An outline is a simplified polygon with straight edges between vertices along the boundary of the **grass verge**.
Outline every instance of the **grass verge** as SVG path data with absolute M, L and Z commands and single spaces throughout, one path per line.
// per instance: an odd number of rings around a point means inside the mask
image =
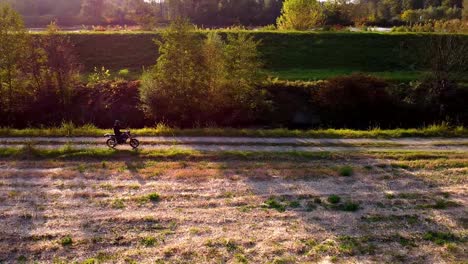
M 159 125 L 154 128 L 133 129 L 132 133 L 139 136 L 206 136 L 229 137 L 287 137 L 310 138 L 392 138 L 415 137 L 468 137 L 468 128 L 462 127 L 453 127 L 443 124 L 441 125 L 434 125 L 423 128 L 401 129 L 395 129 L 387 130 L 376 128 L 369 130 L 335 129 L 300 130 L 278 129 L 243 129 L 219 128 L 180 129 Z M 65 124 L 60 127 L 48 128 L 34 128 L 22 129 L 0 128 L 0 137 L 66 137 L 70 136 L 79 137 L 98 137 L 110 132 L 110 129 L 100 129 L 88 124 L 79 128 L 71 124 Z

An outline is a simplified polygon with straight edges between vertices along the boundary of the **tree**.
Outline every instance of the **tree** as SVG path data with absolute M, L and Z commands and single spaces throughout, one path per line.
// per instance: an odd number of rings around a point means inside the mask
M 457 89 L 457 81 L 468 74 L 468 45 L 462 35 L 447 34 L 443 35 L 433 35 L 428 43 L 426 48 L 427 52 L 426 60 L 429 67 L 429 74 L 416 88 L 412 99 L 419 104 L 428 108 L 435 115 L 442 119 L 446 116 L 448 107 L 451 103 L 451 94 L 454 94 Z
M 404 21 L 412 25 L 417 22 L 418 22 L 420 16 L 418 12 L 414 10 L 407 10 L 402 13 L 401 18 Z
M 12 9 L 9 5 L 0 5 L 0 101 L 7 115 L 7 119 L 12 119 L 11 115 L 14 111 L 16 99 L 21 96 L 17 93 L 24 92 L 22 82 L 23 81 L 20 69 L 20 62 L 24 57 L 28 42 L 28 36 L 22 20 L 19 14 Z
M 201 120 L 202 106 L 200 103 L 206 96 L 200 88 L 202 83 L 202 68 L 201 41 L 200 36 L 196 34 L 194 26 L 190 24 L 185 20 L 176 20 L 162 35 L 162 41 L 158 42 L 160 55 L 155 66 L 142 77 L 141 98 L 145 108 L 146 112 L 155 117 L 160 121 L 164 121 L 169 122 L 173 120 L 179 120 L 179 124 L 184 125 Z
M 277 25 L 279 29 L 286 30 L 294 29 L 295 30 L 307 30 L 322 25 L 324 21 L 324 11 L 322 5 L 318 1 L 314 0 L 286 0 L 283 4 L 281 15 L 277 21 Z
M 59 29 L 54 22 L 48 26 L 46 33 L 39 38 L 32 42 L 28 50 L 28 55 L 25 61 L 22 65 L 22 70 L 29 81 L 29 86 L 33 96 L 30 99 L 30 103 L 26 106 L 35 111 L 39 111 L 42 113 L 40 118 L 38 117 L 36 121 L 53 125 L 64 120 L 70 120 L 71 101 L 73 90 L 79 81 L 79 65 L 74 54 L 74 49 L 68 37 L 64 34 L 60 34 Z
M 463 19 L 464 21 L 468 21 L 468 0 L 464 0 L 463 5 Z
M 48 28 L 46 35 L 43 41 L 42 47 L 45 51 L 47 57 L 47 61 L 46 65 L 48 74 L 47 79 L 49 86 L 55 87 L 59 96 L 59 101 L 65 110 L 69 106 L 70 102 L 71 90 L 78 80 L 79 70 L 79 66 L 76 57 L 74 53 L 73 46 L 67 36 L 60 34 L 59 29 L 54 22 Z
M 195 27 L 184 20 L 179 20 L 171 25 L 163 34 L 162 41 L 158 42 L 161 55 L 152 69 L 144 74 L 140 91 L 141 100 L 147 113 L 158 121 L 163 121 L 170 124 L 186 127 L 218 124 L 231 125 L 249 122 L 263 106 L 264 98 L 262 92 L 255 89 L 255 84 L 261 80 L 259 54 L 257 50 L 258 42 L 244 34 L 229 34 L 226 42 L 216 33 L 209 33 L 206 39 L 195 31 Z

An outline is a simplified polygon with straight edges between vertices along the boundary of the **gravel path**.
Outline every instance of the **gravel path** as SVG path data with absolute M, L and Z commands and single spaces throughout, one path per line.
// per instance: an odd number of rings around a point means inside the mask
M 142 144 L 139 149 L 148 150 L 164 150 L 176 148 L 181 149 L 203 151 L 248 151 L 271 152 L 289 152 L 293 151 L 310 152 L 328 151 L 332 152 L 349 151 L 389 151 L 408 150 L 431 151 L 457 151 L 468 152 L 468 138 L 411 138 L 389 139 L 319 139 L 297 138 L 253 138 L 231 137 L 138 137 Z M 21 147 L 29 142 L 33 142 L 37 148 L 52 149 L 59 149 L 65 144 L 70 144 L 75 148 L 85 149 L 96 148 L 107 148 L 105 145 L 106 137 L 40 137 L 38 138 L 0 138 L 0 147 Z M 126 145 L 116 147 L 119 149 L 131 149 Z
M 366 138 L 352 139 L 309 138 L 265 138 L 243 137 L 136 137 L 143 143 L 168 143 L 189 144 L 193 143 L 208 144 L 229 144 L 234 143 L 257 144 L 287 144 L 291 145 L 296 144 L 355 144 L 378 143 L 398 144 L 407 145 L 423 145 L 446 144 L 468 144 L 468 138 L 409 138 L 387 139 L 370 139 Z M 0 137 L 0 144 L 11 143 L 38 142 L 78 143 L 100 143 L 105 142 L 106 137 L 20 137 L 14 138 Z

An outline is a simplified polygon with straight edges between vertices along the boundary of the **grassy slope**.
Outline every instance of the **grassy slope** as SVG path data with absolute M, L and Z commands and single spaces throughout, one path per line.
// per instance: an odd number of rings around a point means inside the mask
M 422 58 L 414 52 L 410 52 L 407 47 L 416 46 L 423 47 L 433 35 L 426 34 L 402 33 L 385 34 L 377 33 L 337 33 L 254 31 L 248 31 L 262 42 L 260 51 L 264 59 L 266 69 L 274 76 L 284 79 L 318 79 L 325 78 L 339 74 L 358 71 L 365 72 L 374 72 L 390 79 L 403 80 L 411 79 L 419 74 L 410 70 L 413 65 L 408 61 L 414 61 L 409 57 Z M 153 40 L 161 35 L 155 32 L 107 33 L 84 32 L 82 33 L 66 33 L 75 45 L 80 59 L 84 63 L 84 71 L 90 71 L 95 67 L 104 66 L 114 71 L 124 68 L 128 68 L 137 73 L 155 63 L 158 53 Z M 220 33 L 227 34 L 226 30 Z
M 174 129 L 163 126 L 159 126 L 155 128 L 145 128 L 132 130 L 133 133 L 139 136 L 217 136 L 254 137 L 291 137 L 314 138 L 390 138 L 413 137 L 468 137 L 468 129 L 463 127 L 451 128 L 444 125 L 436 125 L 425 128 L 415 129 L 400 129 L 388 130 L 374 129 L 365 131 L 361 130 L 339 129 L 298 130 L 278 129 L 223 129 L 219 128 L 193 129 Z M 80 127 L 64 126 L 57 128 L 51 128 L 37 129 L 33 128 L 27 129 L 20 129 L 0 128 L 0 136 L 7 137 L 36 137 L 47 136 L 51 137 L 58 136 L 102 136 L 111 130 L 100 129 L 90 126 Z

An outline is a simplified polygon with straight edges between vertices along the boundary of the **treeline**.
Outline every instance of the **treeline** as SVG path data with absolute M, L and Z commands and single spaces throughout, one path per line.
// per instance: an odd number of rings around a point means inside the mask
M 167 24 L 174 19 L 182 17 L 187 18 L 198 26 L 212 27 L 245 26 L 253 27 L 271 25 L 276 25 L 278 17 L 280 17 L 283 4 L 296 7 L 301 17 L 308 19 L 315 14 L 310 12 L 309 8 L 317 5 L 320 13 L 320 24 L 331 25 L 369 25 L 392 26 L 407 23 L 425 22 L 433 20 L 441 20 L 460 19 L 467 14 L 466 7 L 463 12 L 463 0 L 360 0 L 356 1 L 342 0 L 331 0 L 324 2 L 319 2 L 315 0 L 170 0 L 154 0 L 150 1 L 138 0 L 0 0 L 0 3 L 6 2 L 23 15 L 28 26 L 44 26 L 55 20 L 61 26 L 94 25 L 139 25 L 146 29 L 150 29 Z
M 140 81 L 128 81 L 128 71 L 123 70 L 114 78 L 106 68 L 96 68 L 85 83 L 80 73 L 81 65 L 75 53 L 75 49 L 67 35 L 60 34 L 56 24 L 50 24 L 43 38 L 33 40 L 24 26 L 20 16 L 7 6 L 0 7 L 0 117 L 0 126 L 16 127 L 39 126 L 57 126 L 64 122 L 72 122 L 77 125 L 92 124 L 101 127 L 109 127 L 116 118 L 133 127 L 151 126 L 161 123 L 184 128 L 193 127 L 285 127 L 331 127 L 366 128 L 378 126 L 383 128 L 412 127 L 444 122 L 468 125 L 468 89 L 456 81 L 468 72 L 468 46 L 461 35 L 434 35 L 426 47 L 430 72 L 427 77 L 408 84 L 396 84 L 365 75 L 344 76 L 317 82 L 285 82 L 267 79 L 262 72 L 263 64 L 258 50 L 259 42 L 245 32 L 232 31 L 223 35 L 216 32 L 202 34 L 185 20 L 177 20 L 166 29 L 157 43 L 159 47 L 159 56 L 155 65 L 146 70 Z

